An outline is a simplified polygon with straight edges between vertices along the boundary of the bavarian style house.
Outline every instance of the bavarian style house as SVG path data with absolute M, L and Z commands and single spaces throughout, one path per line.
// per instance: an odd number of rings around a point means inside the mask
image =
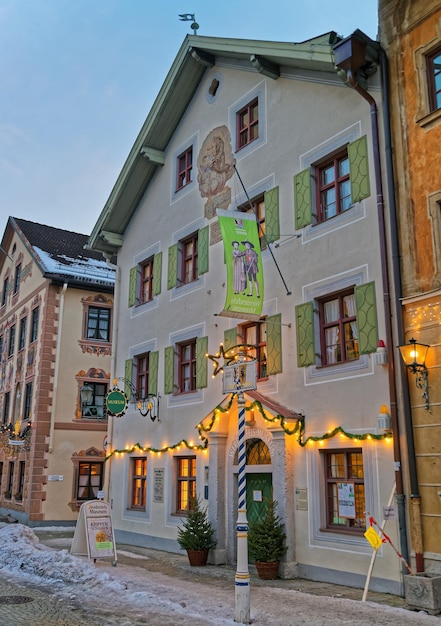
M 31 525 L 75 522 L 81 503 L 96 497 L 104 482 L 104 440 L 107 430 L 107 414 L 103 403 L 109 387 L 113 314 L 113 294 L 115 270 L 107 265 L 101 255 L 84 249 L 87 236 L 17 218 L 9 217 L 0 247 L 0 513 Z
M 246 392 L 247 512 L 249 522 L 261 515 L 267 497 L 274 497 L 286 526 L 288 550 L 278 574 L 286 577 L 299 576 L 363 586 L 373 550 L 364 535 L 372 520 L 383 521 L 383 508 L 393 499 L 397 464 L 398 427 L 391 404 L 391 379 L 387 356 L 391 334 L 387 278 L 388 250 L 383 237 L 385 222 L 378 208 L 383 134 L 374 135 L 371 106 L 350 83 L 351 75 L 381 112 L 377 45 L 357 30 L 354 44 L 331 32 L 299 44 L 190 36 L 185 38 L 90 237 L 89 247 L 117 260 L 113 378 L 129 397 L 126 413 L 109 419 L 107 499 L 111 502 L 116 540 L 177 552 L 177 529 L 188 509 L 190 497 L 197 494 L 216 527 L 218 543 L 210 558 L 216 563 L 232 562 L 236 555 L 238 417 L 236 394 L 223 394 L 221 368 L 225 350 L 243 343 L 249 356 L 256 358 L 257 390 Z M 254 213 L 259 226 L 262 265 L 261 316 L 225 315 L 226 261 L 232 251 L 223 245 L 216 210 Z M 396 592 L 401 586 L 401 565 L 392 549 L 379 547 L 371 587 Z M 385 525 L 389 538 L 398 543 L 398 514 Z M 148 403 L 159 403 L 159 412 L 147 414 Z

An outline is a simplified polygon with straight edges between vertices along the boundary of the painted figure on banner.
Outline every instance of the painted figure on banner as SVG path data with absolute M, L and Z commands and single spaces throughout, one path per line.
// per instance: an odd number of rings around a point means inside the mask
M 238 248 L 240 244 L 237 240 L 232 242 L 233 249 L 232 253 L 233 265 L 234 293 L 237 294 L 245 291 L 246 287 L 246 278 L 244 262 L 245 251 Z
M 254 244 L 247 240 L 240 243 L 242 243 L 246 247 L 244 262 L 245 272 L 248 282 L 249 288 L 249 292 L 247 296 L 253 296 L 253 287 L 255 287 L 256 293 L 257 298 L 260 298 L 259 283 L 257 277 L 258 271 L 258 256 L 254 248 Z

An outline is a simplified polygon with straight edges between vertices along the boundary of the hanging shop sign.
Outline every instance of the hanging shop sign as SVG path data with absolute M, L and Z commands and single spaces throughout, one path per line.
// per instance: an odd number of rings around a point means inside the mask
M 107 412 L 116 417 L 123 415 L 127 409 L 128 404 L 128 400 L 126 394 L 122 391 L 118 389 L 113 389 L 109 391 L 105 398 L 105 403 Z

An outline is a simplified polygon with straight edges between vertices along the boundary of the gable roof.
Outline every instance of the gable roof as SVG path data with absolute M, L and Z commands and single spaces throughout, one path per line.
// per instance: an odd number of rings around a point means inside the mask
M 340 39 L 334 31 L 300 43 L 289 43 L 239 39 L 217 38 L 189 35 L 185 38 L 123 167 L 89 238 L 88 246 L 108 256 L 114 255 L 122 244 L 122 236 L 142 196 L 150 183 L 157 168 L 164 163 L 164 152 L 207 69 L 218 64 L 228 65 L 247 71 L 251 71 L 276 79 L 284 73 L 303 75 L 307 72 L 324 73 L 335 72 L 331 47 Z
M 18 218 L 9 217 L 8 224 L 2 243 L 7 239 L 6 231 L 10 228 L 16 231 L 28 249 L 44 276 L 56 282 L 66 282 L 87 288 L 113 289 L 115 278 L 115 270 L 104 261 L 100 253 L 84 249 L 88 236 Z

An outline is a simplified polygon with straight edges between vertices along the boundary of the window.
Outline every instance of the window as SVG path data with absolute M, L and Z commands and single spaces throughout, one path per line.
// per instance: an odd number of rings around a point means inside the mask
M 345 211 L 350 208 L 352 204 L 349 165 L 349 160 L 346 148 L 344 151 L 337 154 L 315 168 L 316 192 L 317 222 L 319 223 L 331 218 Z
M 24 419 L 30 419 L 32 414 L 31 410 L 32 408 L 32 392 L 33 386 L 32 382 L 26 383 L 25 392 L 24 416 Z
M 255 215 L 257 224 L 257 229 L 259 237 L 261 250 L 267 248 L 266 234 L 265 211 L 265 199 L 263 195 L 262 195 L 257 198 L 250 201 L 243 205 L 238 207 L 238 210 L 244 212 L 249 213 Z
M 180 280 L 181 284 L 186 284 L 198 279 L 198 234 L 194 232 L 194 234 L 180 242 L 181 258 L 181 271 Z
M 4 336 L 2 335 L 0 335 L 0 361 L 2 360 L 3 354 L 4 340 Z
M 23 497 L 24 486 L 25 476 L 25 471 L 26 465 L 25 461 L 20 461 L 19 466 L 19 472 L 18 481 L 17 492 L 15 495 L 15 499 L 18 501 L 22 501 Z
M 355 298 L 354 289 L 319 300 L 319 309 L 321 344 L 322 366 L 353 360 L 359 358 L 358 332 L 356 319 Z
M 351 529 L 365 531 L 365 496 L 364 477 L 362 449 L 350 449 L 352 450 L 322 451 L 325 471 L 326 507 L 326 529 Z M 345 497 L 349 492 L 354 500 L 353 504 L 348 506 Z
M 77 500 L 83 501 L 97 499 L 98 491 L 102 489 L 103 473 L 103 462 L 80 462 L 78 468 L 78 477 Z
M 349 213 L 349 218 L 340 218 L 336 223 L 342 225 L 347 223 L 354 217 L 353 212 L 358 210 L 358 203 L 370 196 L 369 165 L 368 160 L 368 143 L 366 134 L 354 140 L 355 133 L 349 133 L 344 136 L 345 144 L 338 142 L 329 142 L 329 153 L 326 152 L 326 148 L 311 150 L 311 159 L 305 160 L 306 169 L 294 174 L 294 185 L 295 223 L 296 230 L 309 226 L 326 223 L 329 219 Z M 353 206 L 354 211 L 349 211 Z
M 4 280 L 2 296 L 1 306 L 4 306 L 6 303 L 7 299 L 9 282 L 9 278 L 7 276 Z
M 255 346 L 255 348 L 247 348 L 246 351 L 248 356 L 256 359 L 257 379 L 262 379 L 267 378 L 266 338 L 266 326 L 265 322 L 253 323 L 245 324 L 240 327 L 242 332 L 242 343 Z
M 181 393 L 191 392 L 196 390 L 196 339 L 191 340 L 177 345 L 178 353 L 178 379 L 179 389 Z
M 86 338 L 89 340 L 110 342 L 110 309 L 100 307 L 88 306 L 87 319 Z
M 177 158 L 177 179 L 176 190 L 178 191 L 190 183 L 192 179 L 193 153 L 193 147 L 191 146 L 181 154 Z
M 3 411 L 2 418 L 2 422 L 3 424 L 7 424 L 9 420 L 10 400 L 10 393 L 9 391 L 4 394 Z
M 145 509 L 146 503 L 146 490 L 147 468 L 147 459 L 143 457 L 141 458 L 131 458 L 131 497 L 130 508 L 135 509 Z
M 441 108 L 441 49 L 437 48 L 432 54 L 427 57 L 427 65 L 429 85 L 429 92 L 430 110 L 432 111 Z
M 37 307 L 32 310 L 31 325 L 31 331 L 30 342 L 32 343 L 36 341 L 38 336 L 39 313 L 39 308 Z
M 149 380 L 149 353 L 145 353 L 136 357 L 136 365 L 137 369 L 136 374 L 137 378 L 136 383 L 136 389 L 140 398 L 145 398 L 148 396 Z
M 14 354 L 15 342 L 15 335 L 16 329 L 15 325 L 14 325 L 10 327 L 9 336 L 9 338 L 8 357 L 10 357 Z
M 192 499 L 196 497 L 196 457 L 176 457 L 177 469 L 177 494 L 176 513 L 186 513 L 189 509 L 189 505 Z
M 14 284 L 14 289 L 13 293 L 15 294 L 19 291 L 21 272 L 21 264 L 18 264 L 16 267 L 15 273 Z
M 257 139 L 259 135 L 259 115 L 258 100 L 257 98 L 237 112 L 236 117 L 237 139 L 237 150 L 239 150 Z
M 91 398 L 88 404 L 81 405 L 81 417 L 92 419 L 97 418 L 106 418 L 105 403 L 105 397 L 107 394 L 108 387 L 106 383 L 86 381 L 86 383 L 92 390 Z
M 149 301 L 153 299 L 153 276 L 154 260 L 152 256 L 149 259 L 140 264 L 140 268 L 141 272 L 140 279 L 139 304 L 142 304 Z
M 5 494 L 5 498 L 10 499 L 12 498 L 14 477 L 15 465 L 15 463 L 13 462 L 9 462 L 8 469 L 7 484 Z
M 20 320 L 19 342 L 18 350 L 20 351 L 24 349 L 26 341 L 26 336 L 27 318 L 25 317 Z

